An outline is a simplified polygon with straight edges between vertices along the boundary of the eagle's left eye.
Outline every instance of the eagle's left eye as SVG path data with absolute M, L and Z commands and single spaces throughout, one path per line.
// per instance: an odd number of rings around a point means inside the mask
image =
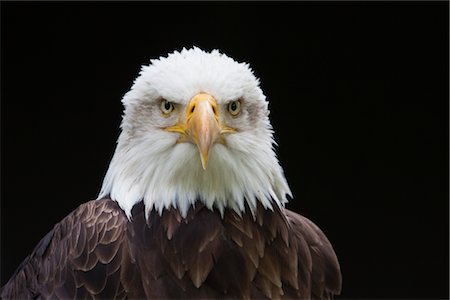
M 160 108 L 163 114 L 166 115 L 170 114 L 174 109 L 175 108 L 173 103 L 164 99 L 162 100 L 161 101 Z
M 229 113 L 233 116 L 237 116 L 240 112 L 241 106 L 241 102 L 238 100 L 234 101 L 231 101 L 228 105 L 228 109 Z

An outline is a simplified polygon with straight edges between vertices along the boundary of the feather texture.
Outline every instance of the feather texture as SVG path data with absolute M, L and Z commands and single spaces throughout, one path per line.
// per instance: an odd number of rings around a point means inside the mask
M 185 218 L 180 218 L 180 212 L 173 208 L 163 211 L 162 216 L 152 210 L 146 218 L 144 205 L 140 203 L 133 208 L 131 223 L 115 202 L 107 198 L 83 204 L 59 223 L 41 241 L 0 292 L 2 299 L 23 298 L 89 299 L 100 298 L 114 299 L 133 298 L 273 298 L 327 299 L 340 292 L 341 280 L 339 265 L 331 245 L 319 228 L 307 219 L 286 209 L 265 210 L 258 203 L 256 219 L 251 213 L 239 215 L 233 209 L 225 209 L 224 216 L 200 203 L 190 208 Z

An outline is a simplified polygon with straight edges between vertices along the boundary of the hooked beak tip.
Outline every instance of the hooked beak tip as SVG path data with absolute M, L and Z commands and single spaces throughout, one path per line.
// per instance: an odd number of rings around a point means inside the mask
M 201 162 L 203 170 L 206 171 L 207 167 L 208 159 L 207 154 L 205 155 L 202 154 L 201 157 Z

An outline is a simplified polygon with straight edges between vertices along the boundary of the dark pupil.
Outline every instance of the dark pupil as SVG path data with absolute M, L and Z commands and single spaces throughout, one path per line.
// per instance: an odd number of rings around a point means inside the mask
M 234 111 L 237 109 L 237 105 L 236 102 L 232 102 L 230 106 L 230 108 L 233 112 Z
M 171 105 L 172 105 L 169 101 L 165 101 L 164 106 L 165 110 L 170 110 L 171 109 Z

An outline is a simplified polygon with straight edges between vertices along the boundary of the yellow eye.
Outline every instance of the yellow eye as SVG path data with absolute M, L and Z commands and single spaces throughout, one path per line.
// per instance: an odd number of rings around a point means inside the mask
M 241 102 L 238 100 L 234 101 L 231 101 L 228 105 L 228 109 L 229 113 L 233 116 L 237 116 L 240 112 L 241 108 Z
M 162 99 L 164 100 L 161 100 L 160 108 L 163 114 L 166 115 L 170 114 L 174 109 L 175 108 L 172 102 L 166 101 L 168 100 Z

